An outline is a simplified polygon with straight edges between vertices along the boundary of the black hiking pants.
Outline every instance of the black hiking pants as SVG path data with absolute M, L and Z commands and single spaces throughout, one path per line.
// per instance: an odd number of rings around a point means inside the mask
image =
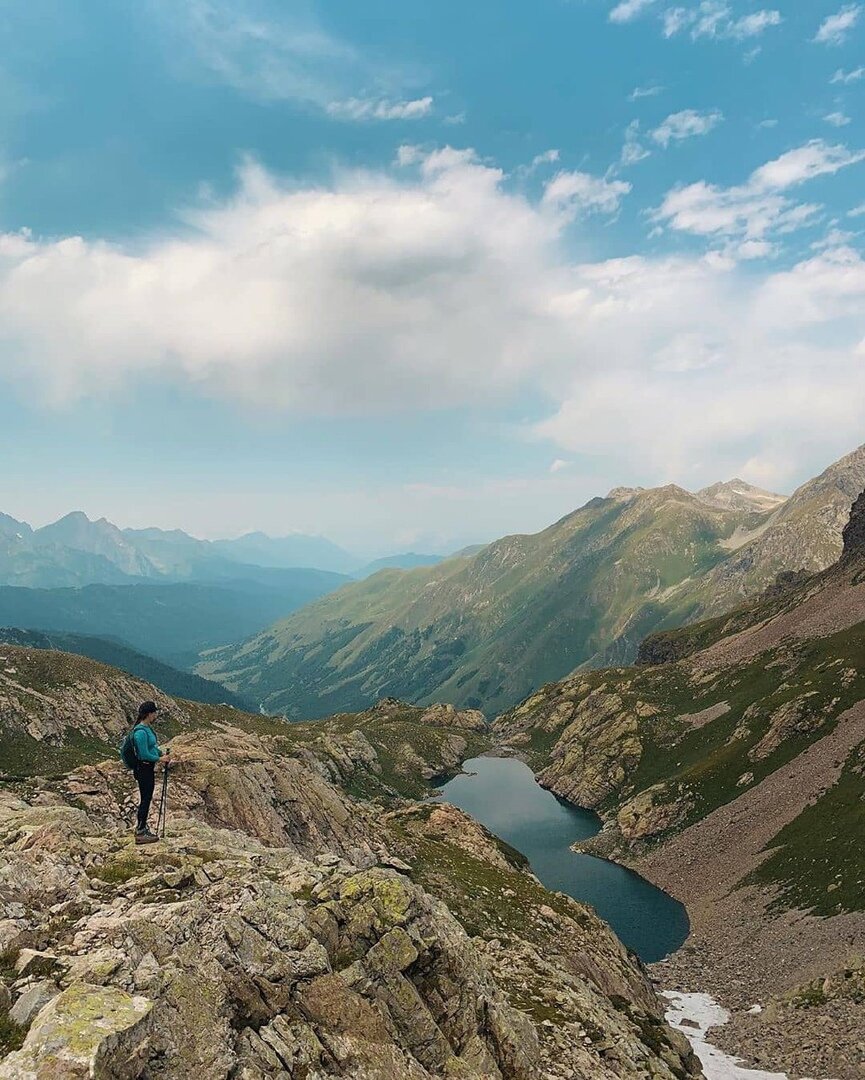
M 155 763 L 138 761 L 135 766 L 133 772 L 139 787 L 139 805 L 137 815 L 137 829 L 140 831 L 146 828 L 148 815 L 152 800 L 155 782 Z

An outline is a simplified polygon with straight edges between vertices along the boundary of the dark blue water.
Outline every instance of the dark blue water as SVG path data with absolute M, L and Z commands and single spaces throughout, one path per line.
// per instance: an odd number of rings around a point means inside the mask
M 592 905 L 601 917 L 611 925 L 621 940 L 647 963 L 657 961 L 679 947 L 688 935 L 689 922 L 683 905 L 630 870 L 601 859 L 570 851 L 570 843 L 596 835 L 601 823 L 595 814 L 570 806 L 537 784 L 528 765 L 511 758 L 482 757 L 466 761 L 463 773 L 440 787 L 445 799 L 470 814 L 495 834 L 529 858 L 534 873 L 548 889 L 562 892 Z

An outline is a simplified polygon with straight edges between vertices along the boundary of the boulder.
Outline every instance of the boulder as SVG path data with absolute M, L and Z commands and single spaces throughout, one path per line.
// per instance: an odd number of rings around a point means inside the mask
M 15 964 L 16 973 L 21 978 L 50 975 L 61 965 L 57 956 L 51 953 L 27 948 L 23 948 L 20 952 Z
M 0 1080 L 109 1080 L 135 1080 L 140 1076 L 151 1026 L 152 1002 L 143 997 L 134 997 L 117 988 L 74 984 L 53 999 L 36 1017 L 21 1049 L 7 1056 L 0 1064 Z
M 9 1011 L 9 1018 L 20 1027 L 29 1027 L 33 1019 L 59 992 L 57 985 L 49 980 L 40 980 L 24 990 L 17 999 Z

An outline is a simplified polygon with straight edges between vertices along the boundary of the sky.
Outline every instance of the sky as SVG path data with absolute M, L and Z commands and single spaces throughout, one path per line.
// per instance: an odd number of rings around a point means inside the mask
M 0 509 L 39 526 L 75 508 L 129 526 L 179 527 L 201 537 L 232 536 L 254 529 L 322 534 L 365 556 L 410 549 L 443 552 L 512 532 L 535 531 L 613 486 L 675 482 L 691 489 L 734 476 L 785 493 L 865 440 L 865 4 L 820 0 L 510 0 L 366 1 L 363 5 L 306 0 L 89 0 L 6 0 L 0 41 Z

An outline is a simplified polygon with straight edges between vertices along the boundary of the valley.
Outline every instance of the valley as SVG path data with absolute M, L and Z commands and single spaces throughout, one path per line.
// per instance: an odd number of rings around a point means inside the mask
M 424 799 L 430 781 L 492 745 L 483 716 L 443 706 L 419 710 L 388 699 L 362 714 L 296 725 L 223 707 L 176 701 L 91 660 L 9 646 L 0 686 L 4 762 L 14 747 L 19 771 L 0 785 L 0 946 L 0 1078 L 18 1080 L 36 1067 L 73 1076 L 175 1076 L 193 1071 L 205 1076 L 365 1076 L 375 1080 L 456 1075 L 479 1080 L 586 1076 L 601 1080 L 696 1079 L 700 1069 L 683 1036 L 663 1023 L 663 1005 L 639 965 L 589 907 L 547 889 L 527 870 L 524 858 L 454 807 Z M 127 711 L 147 693 L 157 697 L 174 756 L 169 833 L 163 845 L 135 849 L 123 828 L 131 801 L 130 781 L 110 747 L 127 725 Z
M 700 1073 L 686 1040 L 666 1024 L 659 992 L 711 995 L 732 1017 L 709 1040 L 762 1072 L 856 1080 L 863 1068 L 865 869 L 861 840 L 865 738 L 865 493 L 840 520 L 833 506 L 863 461 L 857 452 L 796 497 L 743 511 L 739 500 L 769 498 L 737 484 L 696 497 L 678 489 L 612 493 L 552 529 L 577 532 L 580 559 L 595 528 L 599 564 L 609 569 L 613 555 L 653 545 L 680 515 L 712 524 L 711 545 L 749 525 L 748 543 L 776 553 L 772 530 L 800 533 L 810 513 L 839 541 L 814 556 L 815 568 L 783 566 L 765 587 L 708 619 L 663 617 L 623 667 L 582 663 L 489 720 L 474 704 L 405 701 L 385 693 L 367 707 L 300 720 L 244 709 L 242 699 L 189 701 L 144 683 L 148 657 L 124 659 L 145 669 L 124 673 L 83 653 L 101 648 L 120 664 L 123 644 L 64 632 L 5 631 L 0 673 L 0 828 L 6 829 L 0 880 L 15 883 L 1 895 L 7 1010 L 7 1050 L 0 1075 L 17 1079 L 50 1042 L 55 1010 L 75 1010 L 76 993 L 120 994 L 126 1011 L 146 997 L 149 1010 L 116 1036 L 147 1074 L 172 1076 L 181 1067 L 256 1078 L 279 1066 L 326 1076 L 365 1067 L 371 1076 L 566 1077 L 681 1080 Z M 109 911 L 145 908 L 171 942 L 179 932 L 178 916 L 216 903 L 227 918 L 249 922 L 245 906 L 267 896 L 319 958 L 310 968 L 298 955 L 286 975 L 273 958 L 244 964 L 242 979 L 211 921 L 195 913 L 195 948 L 204 951 L 217 1020 L 200 1018 L 180 990 L 189 974 L 183 955 L 142 936 L 131 967 L 118 952 Z M 162 849 L 171 870 L 157 870 L 121 835 L 131 796 L 115 748 L 138 702 L 150 696 L 162 709 L 161 732 L 177 755 L 172 804 L 176 828 Z M 325 605 L 429 573 L 455 574 L 510 551 L 505 541 L 437 567 L 383 572 L 314 603 L 298 619 Z M 67 929 L 45 908 L 26 911 L 51 880 L 74 902 Z M 442 999 L 459 970 L 475 988 L 456 1028 Z M 53 956 L 46 979 L 17 968 L 29 948 Z M 275 941 L 256 915 L 253 953 L 266 957 Z M 723 563 L 686 541 L 678 549 L 715 570 Z M 186 1049 L 165 1010 L 195 1035 Z M 477 1018 L 479 999 L 496 1014 Z M 31 992 L 38 1009 L 18 1005 Z

